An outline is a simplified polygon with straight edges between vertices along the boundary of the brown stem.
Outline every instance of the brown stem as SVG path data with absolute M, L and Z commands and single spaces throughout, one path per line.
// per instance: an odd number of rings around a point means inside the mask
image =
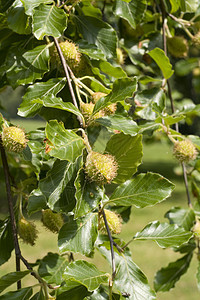
M 183 173 L 185 186 L 187 196 L 188 206 L 192 208 L 192 205 L 190 196 L 188 184 L 187 173 L 186 168 L 184 163 L 181 164 L 182 166 Z
M 62 52 L 60 47 L 59 44 L 58 40 L 55 38 L 53 38 L 54 40 L 55 45 L 57 49 L 61 62 L 66 76 L 69 88 L 73 103 L 76 108 L 78 108 L 78 107 L 75 95 L 73 89 L 71 81 L 68 70 L 68 66 Z M 83 121 L 81 117 L 79 116 L 77 116 L 77 118 L 81 126 L 82 128 L 83 126 Z
M 164 1 L 162 0 L 160 0 L 160 6 L 162 14 L 162 18 L 163 36 L 163 46 L 165 54 L 167 55 L 167 47 L 166 38 L 165 21 L 167 13 L 169 15 L 166 11 Z M 184 179 L 185 186 L 186 190 L 188 205 L 190 207 L 192 206 L 189 191 L 188 184 L 187 173 L 186 168 L 184 163 L 181 163 L 182 167 Z M 173 114 L 175 112 L 174 103 L 172 96 L 170 83 L 168 79 L 167 81 L 168 91 L 168 95 L 170 100 L 171 106 L 171 110 Z M 177 122 L 175 125 L 175 128 L 178 133 L 179 131 L 179 126 Z
M 1 136 L 0 139 L 0 148 L 2 161 L 4 174 L 6 187 L 7 198 L 9 211 L 11 223 L 12 232 L 14 244 L 15 251 L 16 267 L 16 271 L 20 271 L 20 251 L 17 234 L 17 230 L 15 217 L 14 212 L 12 194 L 11 189 L 10 178 L 9 169 L 6 155 L 5 150 L 3 146 Z M 17 289 L 20 289 L 21 287 L 21 281 L 18 281 L 17 284 Z
M 104 221 L 108 235 L 110 243 L 111 252 L 111 256 L 112 270 L 112 281 L 114 280 L 116 273 L 115 258 L 113 246 L 114 245 L 113 240 L 108 224 L 107 219 L 105 213 L 104 209 L 103 211 L 102 209 L 102 213 Z
M 11 223 L 12 232 L 14 244 L 16 261 L 16 271 L 20 271 L 20 261 L 22 261 L 28 270 L 32 270 L 31 275 L 35 277 L 40 283 L 44 281 L 35 273 L 30 265 L 26 259 L 22 256 L 20 248 L 18 239 L 16 221 L 14 211 L 12 194 L 11 189 L 10 179 L 8 162 L 7 159 L 4 147 L 3 146 L 1 136 L 0 137 L 0 149 L 3 167 L 4 177 L 5 177 L 6 189 L 8 204 L 10 217 Z M 17 281 L 17 289 L 21 289 L 21 281 Z

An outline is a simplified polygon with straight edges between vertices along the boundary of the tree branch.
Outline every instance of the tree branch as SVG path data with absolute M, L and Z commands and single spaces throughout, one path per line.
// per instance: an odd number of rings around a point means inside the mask
M 110 243 L 111 252 L 111 256 L 112 270 L 112 280 L 114 280 L 116 273 L 115 258 L 113 246 L 114 244 L 113 240 L 108 224 L 107 219 L 105 213 L 104 209 L 103 211 L 102 209 L 102 213 L 104 221 L 108 235 Z
M 166 55 L 167 57 L 167 47 L 166 34 L 165 25 L 166 15 L 169 15 L 166 11 L 165 5 L 163 0 L 160 0 L 160 6 L 162 14 L 162 18 L 163 36 L 163 48 Z M 188 203 L 188 207 L 189 205 L 191 208 L 192 205 L 189 192 L 187 175 L 186 168 L 184 163 L 180 163 L 182 167 L 184 180 L 186 191 Z M 168 91 L 168 95 L 170 100 L 171 106 L 171 110 L 173 114 L 175 112 L 174 103 L 172 96 L 170 83 L 168 79 L 167 81 Z M 179 131 L 179 126 L 177 122 L 175 125 L 175 128 L 178 133 Z M 171 18 L 171 15 L 170 16 Z
M 6 187 L 7 198 L 9 211 L 11 223 L 12 232 L 14 244 L 15 252 L 16 267 L 16 271 L 20 271 L 20 256 L 21 254 L 19 245 L 18 241 L 17 232 L 16 222 L 14 212 L 12 195 L 10 181 L 10 177 L 8 164 L 6 155 L 5 150 L 3 146 L 1 136 L 0 139 L 0 148 L 2 161 L 4 174 Z M 17 284 L 17 289 L 20 289 L 21 287 L 21 281 L 18 281 Z
M 15 251 L 16 263 L 16 271 L 20 271 L 20 261 L 22 261 L 28 270 L 31 270 L 31 275 L 37 279 L 40 283 L 44 285 L 46 284 L 47 285 L 33 269 L 25 258 L 22 256 L 20 248 L 18 239 L 16 221 L 14 212 L 13 201 L 12 193 L 11 191 L 10 176 L 8 163 L 4 147 L 3 146 L 1 136 L 0 137 L 0 149 L 3 167 L 3 170 L 5 179 L 6 187 L 7 198 L 9 210 L 13 238 Z M 21 281 L 17 281 L 17 289 L 21 289 Z
M 78 106 L 75 95 L 73 89 L 71 81 L 68 70 L 68 66 L 62 52 L 60 47 L 59 44 L 58 40 L 55 38 L 53 38 L 54 40 L 55 45 L 57 49 L 61 62 L 66 76 L 69 88 L 73 103 L 76 108 L 78 108 Z M 81 126 L 82 128 L 83 126 L 83 121 L 81 117 L 79 116 L 77 116 L 77 118 Z

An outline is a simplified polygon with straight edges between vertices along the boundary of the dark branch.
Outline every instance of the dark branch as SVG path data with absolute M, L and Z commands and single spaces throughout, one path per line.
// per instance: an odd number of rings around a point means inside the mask
M 16 221 L 14 211 L 12 194 L 11 189 L 10 179 L 8 162 L 7 159 L 4 147 L 3 146 L 1 136 L 0 137 L 0 149 L 3 167 L 4 174 L 5 180 L 7 197 L 11 224 L 13 238 L 15 251 L 16 261 L 16 271 L 20 271 L 20 260 L 23 262 L 27 269 L 32 271 L 31 274 L 33 276 L 40 282 L 42 282 L 42 279 L 35 273 L 30 265 L 26 259 L 22 256 L 20 248 L 18 239 Z M 17 281 L 17 289 L 21 288 L 21 281 Z
M 111 253 L 112 270 L 112 281 L 114 280 L 116 273 L 115 258 L 113 246 L 114 245 L 113 240 L 108 224 L 104 210 L 102 210 L 102 213 L 104 221 L 108 235 L 110 243 Z
M 167 55 L 167 49 L 166 34 L 165 25 L 166 15 L 170 15 L 166 12 L 164 1 L 162 0 L 160 0 L 160 6 L 162 14 L 162 19 L 163 37 L 163 48 L 166 55 Z M 181 163 L 183 172 L 184 180 L 186 191 L 188 203 L 188 206 L 192 206 L 190 197 L 188 185 L 187 174 L 186 168 L 184 163 Z M 171 110 L 173 114 L 175 112 L 174 103 L 172 96 L 170 83 L 168 79 L 167 81 L 168 91 L 168 95 L 170 100 L 171 106 Z M 175 128 L 178 133 L 179 131 L 179 126 L 177 122 L 175 125 Z M 171 18 L 171 15 L 170 16 Z

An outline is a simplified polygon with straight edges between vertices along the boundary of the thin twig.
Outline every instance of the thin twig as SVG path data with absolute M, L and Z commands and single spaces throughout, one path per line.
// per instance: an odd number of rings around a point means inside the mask
M 6 187 L 7 198 L 9 211 L 11 223 L 12 232 L 14 244 L 15 252 L 16 267 L 16 271 L 20 271 L 20 251 L 17 234 L 17 230 L 15 217 L 14 212 L 12 195 L 11 190 L 10 180 L 10 176 L 8 164 L 6 155 L 5 150 L 3 146 L 1 136 L 0 138 L 0 148 L 2 161 L 4 174 Z M 18 281 L 17 284 L 17 289 L 20 289 L 21 287 L 21 281 Z
M 69 88 L 73 103 L 76 108 L 78 108 L 78 106 L 75 95 L 73 89 L 71 81 L 68 70 L 68 66 L 62 52 L 60 47 L 59 44 L 58 40 L 55 38 L 53 38 L 54 40 L 55 45 L 57 49 L 61 62 L 66 76 Z M 77 118 L 81 126 L 82 128 L 83 126 L 83 121 L 81 117 L 79 116 L 77 116 Z
M 113 246 L 114 242 L 113 244 L 113 239 L 109 228 L 106 216 L 104 210 L 102 210 L 102 213 L 104 221 L 108 235 L 110 243 L 111 252 L 111 256 L 112 270 L 112 280 L 114 280 L 116 273 L 115 258 Z
M 166 11 L 165 5 L 163 0 L 160 0 L 161 6 L 160 6 L 162 14 L 162 18 L 163 34 L 163 46 L 165 54 L 167 55 L 167 47 L 166 38 L 165 23 L 166 15 L 167 15 L 171 17 L 172 16 L 168 13 Z M 183 172 L 184 181 L 186 190 L 188 206 L 191 207 L 192 207 L 192 205 L 189 191 L 188 184 L 187 173 L 186 168 L 184 163 L 181 163 L 182 168 Z M 171 106 L 171 110 L 173 114 L 175 112 L 174 103 L 172 96 L 170 83 L 168 79 L 167 81 L 168 91 L 168 95 L 170 100 Z M 179 126 L 177 122 L 175 125 L 175 128 L 178 133 L 179 131 Z
M 192 205 L 189 191 L 188 184 L 187 173 L 186 168 L 184 163 L 180 164 L 182 165 L 183 174 L 184 178 L 184 180 L 186 191 L 188 203 L 188 205 L 191 209 L 192 207 Z
M 15 216 L 14 211 L 12 194 L 11 189 L 10 179 L 8 162 L 7 159 L 4 147 L 3 146 L 1 136 L 0 138 L 0 149 L 3 167 L 3 170 L 5 179 L 7 196 L 9 211 L 11 223 L 12 232 L 14 244 L 16 260 L 16 271 L 20 271 L 20 261 L 22 261 L 28 270 L 31 270 L 31 275 L 35 277 L 38 281 L 44 285 L 45 284 L 46 284 L 42 278 L 34 271 L 26 259 L 22 256 L 19 244 L 17 233 L 17 229 Z M 17 281 L 17 289 L 21 289 L 21 281 Z

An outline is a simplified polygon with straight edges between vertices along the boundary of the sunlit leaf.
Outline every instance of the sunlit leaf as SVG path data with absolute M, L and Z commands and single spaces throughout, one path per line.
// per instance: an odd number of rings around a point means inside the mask
M 88 182 L 88 181 L 83 171 L 81 171 L 78 175 L 75 182 L 76 191 L 76 195 L 75 195 L 77 202 L 74 210 L 75 218 L 83 216 L 97 208 L 101 201 L 103 197 L 103 190 L 94 182 Z
M 24 53 L 22 53 L 22 50 L 15 48 L 10 51 L 7 57 L 6 63 L 10 66 L 7 72 L 7 77 L 9 82 L 11 86 L 15 87 L 21 84 L 25 84 L 32 83 L 37 79 L 41 79 L 45 73 L 49 70 L 48 62 L 49 58 L 49 49 L 48 45 L 40 45 L 35 48 Z
M 32 85 L 28 87 L 24 96 L 23 95 L 23 100 L 18 110 L 18 115 L 22 116 L 23 117 L 31 117 L 35 115 L 41 108 L 43 106 L 42 103 L 38 103 L 33 101 L 36 99 L 41 99 L 50 97 L 53 95 L 57 95 L 58 92 L 65 86 L 66 80 L 65 78 L 58 79 L 56 78 L 52 78 L 45 82 L 39 82 Z
M 154 60 L 157 64 L 161 70 L 165 79 L 167 79 L 171 77 L 173 75 L 174 71 L 172 69 L 172 65 L 170 63 L 169 59 L 165 54 L 163 50 L 159 48 L 156 48 L 147 53 L 154 59 Z
M 171 193 L 174 188 L 173 184 L 162 176 L 158 174 L 150 173 L 140 174 L 130 180 L 128 180 L 117 187 L 111 196 L 108 203 L 112 203 L 116 205 L 120 205 L 127 206 L 134 205 L 141 208 L 153 205 L 162 201 L 169 197 Z
M 190 230 L 193 226 L 195 222 L 195 214 L 192 208 L 185 209 L 178 207 L 174 207 L 170 209 L 165 215 L 169 220 L 171 224 L 176 224 L 181 227 L 182 227 L 186 230 Z
M 130 3 L 126 3 L 125 1 L 120 0 L 116 0 L 115 8 L 114 11 L 115 15 L 124 19 L 128 21 L 131 26 L 135 29 L 137 24 L 137 23 L 141 22 L 142 19 L 144 15 L 144 13 L 146 9 L 146 4 L 147 6 L 146 0 L 136 1 L 127 1 Z
M 8 27 L 18 34 L 29 34 L 31 33 L 31 29 L 30 25 L 29 20 L 26 14 L 23 6 L 21 2 L 22 1 L 16 0 L 13 5 L 11 9 L 9 11 L 7 19 Z
M 63 10 L 53 5 L 48 5 L 42 4 L 38 7 L 36 7 L 34 12 L 33 19 L 33 32 L 36 38 L 40 40 L 42 40 L 45 35 L 50 36 L 48 35 L 55 37 L 60 37 L 66 27 L 66 16 Z
M 94 44 L 103 52 L 106 57 L 110 58 L 114 56 L 115 58 L 116 54 L 117 38 L 116 33 L 112 27 L 107 23 L 102 21 L 99 19 L 93 17 L 87 16 L 74 16 L 76 22 L 78 26 L 80 32 L 83 36 L 86 41 L 90 44 Z
M 142 149 L 142 141 L 141 143 L 142 136 L 140 135 L 134 136 L 126 135 L 122 133 L 118 134 L 113 135 L 107 144 L 106 151 L 114 156 L 118 164 L 117 176 L 114 180 L 113 182 L 120 183 L 121 183 L 128 179 L 132 177 L 133 174 L 137 171 L 137 167 L 141 164 L 142 154 L 143 156 Z
M 137 88 L 136 83 L 137 85 L 137 81 L 135 77 L 133 78 L 126 78 L 118 79 L 114 82 L 112 91 L 109 94 L 109 95 L 98 100 L 98 101 L 95 105 L 93 113 L 94 113 L 107 106 L 108 104 L 117 102 L 122 101 L 129 97 L 132 97 Z
M 192 234 L 190 231 L 186 231 L 182 228 L 178 227 L 177 225 L 173 225 L 165 223 L 161 223 L 158 221 L 154 221 L 146 226 L 141 232 L 136 233 L 136 235 L 132 238 L 135 240 L 152 240 L 156 241 L 159 246 L 163 248 L 170 247 L 175 247 L 187 242 L 192 236 Z
M 58 243 L 59 249 L 61 253 L 68 251 L 81 253 L 81 254 L 89 256 L 93 250 L 95 241 L 96 241 L 97 237 L 98 216 L 95 214 L 90 213 L 84 218 L 75 220 L 71 219 L 62 227 L 59 233 L 58 239 Z
M 68 264 L 68 259 L 59 255 L 55 253 L 51 253 L 49 252 L 40 262 L 39 268 L 38 271 L 39 274 L 47 283 L 52 284 L 56 284 L 58 285 L 62 283 L 63 279 L 62 280 L 62 275 L 65 269 Z
M 46 134 L 47 138 L 50 142 L 50 149 L 49 155 L 53 156 L 62 160 L 67 160 L 71 162 L 73 162 L 81 155 L 84 148 L 84 143 L 83 139 L 79 136 L 72 130 L 66 130 L 64 127 L 63 123 L 59 123 L 55 120 L 52 120 L 47 124 L 46 129 Z
M 98 119 L 95 121 L 106 127 L 111 129 L 123 132 L 124 134 L 128 134 L 132 136 L 138 135 L 137 134 L 139 130 L 137 123 L 135 122 L 130 118 L 115 114 L 116 115 L 106 116 Z
M 41 4 L 49 4 L 54 2 L 51 0 L 20 0 L 23 4 L 27 15 L 31 15 L 32 16 L 34 12 L 34 9 L 37 7 Z
M 121 255 L 118 251 L 115 251 L 116 274 L 114 284 L 114 288 L 119 291 L 123 296 L 127 295 L 128 299 L 133 300 L 147 300 L 147 299 L 151 300 L 155 299 L 155 293 L 151 290 L 146 277 L 136 264 L 132 260 L 130 252 L 126 249 Z M 103 245 L 99 245 L 99 250 L 103 255 L 109 262 L 111 265 L 111 260 L 110 249 L 109 249 Z
M 105 273 L 98 270 L 96 266 L 92 264 L 82 260 L 77 260 L 77 261 L 70 263 L 67 267 L 64 273 L 63 277 L 65 281 L 72 279 L 86 286 L 89 291 L 92 291 L 98 288 L 99 285 L 102 284 L 108 283 L 108 274 Z

